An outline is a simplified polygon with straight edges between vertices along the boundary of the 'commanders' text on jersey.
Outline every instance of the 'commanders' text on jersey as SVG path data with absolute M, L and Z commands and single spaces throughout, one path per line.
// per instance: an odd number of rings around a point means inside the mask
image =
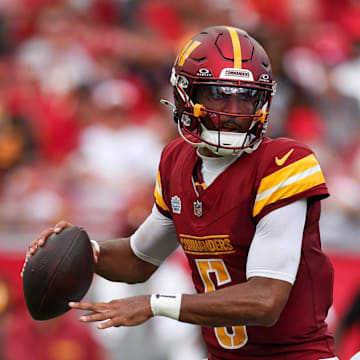
M 258 221 L 269 212 L 302 198 L 308 198 L 308 204 L 299 269 L 287 304 L 274 327 L 242 326 L 222 328 L 202 327 L 202 333 L 212 360 L 254 359 L 254 357 L 287 360 L 328 358 L 334 356 L 333 339 L 328 333 L 325 318 L 332 301 L 333 271 L 328 258 L 321 250 L 319 229 L 320 199 L 328 196 L 324 178 L 318 162 L 311 150 L 296 141 L 284 138 L 274 139 L 264 138 L 259 148 L 250 155 L 244 153 L 207 187 L 203 183 L 200 169 L 201 163 L 195 148 L 180 139 L 174 141 L 165 148 L 161 159 L 155 192 L 155 198 L 158 209 L 165 215 L 173 219 L 180 244 L 187 256 L 192 272 L 193 283 L 200 294 L 246 281 L 246 262 L 249 249 Z

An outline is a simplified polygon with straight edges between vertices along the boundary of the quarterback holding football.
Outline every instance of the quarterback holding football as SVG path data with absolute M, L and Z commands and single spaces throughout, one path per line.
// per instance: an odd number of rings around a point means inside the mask
M 210 360 L 252 360 L 256 358 L 287 360 L 333 360 L 337 359 L 325 319 L 332 303 L 333 271 L 330 261 L 321 249 L 319 227 L 320 201 L 329 195 L 321 168 L 315 155 L 306 145 L 287 138 L 272 139 L 265 136 L 271 101 L 276 89 L 268 56 L 262 46 L 242 29 L 224 26 L 216 26 L 205 29 L 193 37 L 180 51 L 172 68 L 170 81 L 174 91 L 174 104 L 166 100 L 162 102 L 171 106 L 180 137 L 167 145 L 162 153 L 155 188 L 155 203 L 150 215 L 130 238 L 107 240 L 92 244 L 96 261 L 95 272 L 109 280 L 132 283 L 146 281 L 177 247 L 181 246 L 187 257 L 197 294 L 155 294 L 115 300 L 105 303 L 71 302 L 71 308 L 91 311 L 79 318 L 85 322 L 100 321 L 98 328 L 137 325 L 154 316 L 165 316 L 184 322 L 201 325 Z M 34 254 L 38 246 L 43 246 L 49 235 L 71 225 L 63 220 L 53 228 L 43 232 L 29 247 L 29 254 Z

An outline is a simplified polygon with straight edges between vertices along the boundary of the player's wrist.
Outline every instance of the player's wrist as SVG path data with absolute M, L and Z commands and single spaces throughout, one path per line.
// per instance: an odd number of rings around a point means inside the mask
M 150 305 L 154 316 L 163 316 L 171 318 L 177 320 L 179 320 L 181 305 L 182 294 L 167 295 L 157 294 L 153 294 L 150 298 Z

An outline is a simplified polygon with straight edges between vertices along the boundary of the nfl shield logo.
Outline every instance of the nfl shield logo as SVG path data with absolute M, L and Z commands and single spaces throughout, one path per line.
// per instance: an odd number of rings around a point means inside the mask
M 198 200 L 193 202 L 194 208 L 194 213 L 197 217 L 201 217 L 202 215 L 202 202 L 201 202 Z

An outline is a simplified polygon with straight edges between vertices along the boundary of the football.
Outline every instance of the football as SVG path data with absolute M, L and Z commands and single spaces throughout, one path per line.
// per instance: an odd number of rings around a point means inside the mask
M 25 302 L 31 316 L 36 320 L 47 320 L 61 315 L 71 309 L 68 305 L 68 301 L 80 301 L 85 295 L 90 287 L 93 278 L 94 270 L 94 261 L 92 247 L 87 232 L 82 228 L 77 226 L 73 226 L 63 229 L 59 234 L 53 233 L 48 237 L 44 246 L 38 248 L 34 255 L 30 256 L 25 266 L 23 273 L 23 290 Z

